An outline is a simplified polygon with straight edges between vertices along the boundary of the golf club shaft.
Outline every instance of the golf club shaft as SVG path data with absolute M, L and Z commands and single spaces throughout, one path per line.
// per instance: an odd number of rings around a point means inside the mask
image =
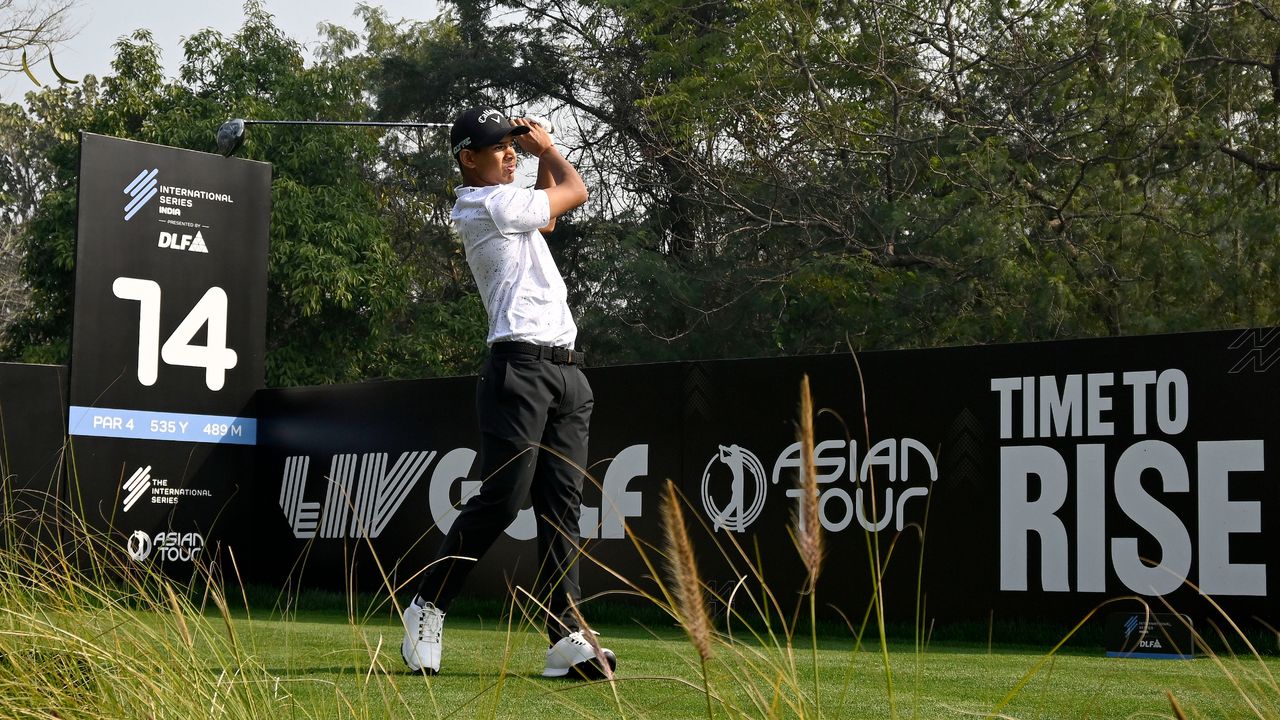
M 451 127 L 453 123 L 437 122 L 400 122 L 378 121 L 343 121 L 321 120 L 242 120 L 247 125 L 309 125 L 332 126 L 383 127 L 398 127 L 415 128 L 438 127 Z M 539 124 L 550 133 L 554 134 L 554 125 L 544 117 L 536 115 L 524 115 L 522 116 Z
M 372 121 L 341 121 L 319 120 L 243 120 L 244 125 L 310 125 L 333 126 L 382 127 L 402 127 L 413 128 L 436 127 L 451 127 L 451 123 L 431 122 L 394 122 Z
M 438 122 L 407 122 L 361 121 L 311 120 L 260 120 L 236 118 L 229 120 L 219 127 L 216 136 L 218 150 L 223 156 L 230 157 L 243 144 L 246 126 L 255 125 L 341 126 L 350 127 L 409 128 L 443 128 L 452 127 L 452 123 Z M 528 119 L 538 124 L 550 134 L 556 131 L 550 121 L 540 116 L 528 115 Z

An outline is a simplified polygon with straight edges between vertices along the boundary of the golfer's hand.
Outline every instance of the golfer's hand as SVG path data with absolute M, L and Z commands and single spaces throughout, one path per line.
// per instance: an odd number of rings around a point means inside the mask
M 524 152 L 539 158 L 545 152 L 553 147 L 553 143 L 551 137 L 541 125 L 527 118 L 511 118 L 512 125 L 525 126 L 531 128 L 531 132 L 519 135 L 514 138 Z

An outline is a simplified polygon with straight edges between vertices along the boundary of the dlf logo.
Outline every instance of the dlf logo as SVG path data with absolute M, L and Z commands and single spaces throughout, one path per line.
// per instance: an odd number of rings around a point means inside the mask
M 132 197 L 124 208 L 125 214 L 124 218 L 127 222 L 158 193 L 158 183 L 156 179 L 158 174 L 158 169 L 142 170 L 124 189 L 124 193 Z
M 209 253 L 201 233 L 198 230 L 194 236 L 190 235 L 166 232 L 161 231 L 159 235 L 158 247 L 190 252 Z

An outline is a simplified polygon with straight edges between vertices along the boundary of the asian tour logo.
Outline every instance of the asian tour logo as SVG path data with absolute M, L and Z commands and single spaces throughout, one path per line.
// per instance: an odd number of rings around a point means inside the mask
M 711 458 L 704 469 L 700 490 L 703 506 L 712 521 L 714 528 L 742 532 L 755 521 L 763 510 L 767 487 L 765 480 L 766 473 L 760 460 L 750 451 L 735 444 L 727 446 L 719 445 L 717 454 Z M 728 484 L 728 500 L 722 504 L 719 499 L 725 494 L 720 490 Z M 750 479 L 750 489 L 748 489 L 748 475 Z M 723 477 L 727 469 L 728 477 Z
M 123 192 L 131 197 L 124 209 L 124 220 L 128 221 L 153 198 L 158 194 L 158 167 L 148 170 L 143 170 L 124 188 Z
M 179 532 L 175 531 L 159 532 L 152 535 L 142 530 L 137 530 L 130 535 L 126 546 L 129 556 L 136 562 L 144 562 L 153 557 L 162 562 L 194 562 L 204 548 L 204 537 L 198 532 Z
M 130 556 L 134 561 L 139 562 L 145 561 L 150 555 L 152 548 L 152 543 L 151 538 L 145 531 L 139 530 L 132 533 L 127 542 L 127 549 Z
M 877 532 L 893 525 L 899 532 L 904 528 L 909 510 L 915 512 L 939 477 L 937 461 L 925 445 L 912 437 L 883 439 L 863 449 L 856 440 L 825 440 L 815 443 L 814 466 L 819 492 L 819 518 L 824 529 L 830 532 L 841 532 L 856 524 L 868 532 Z M 715 529 L 743 532 L 759 518 L 764 506 L 767 486 L 779 484 L 785 474 L 799 472 L 802 464 L 800 442 L 786 447 L 775 459 L 770 473 L 754 453 L 738 445 L 720 445 L 704 469 L 700 491 L 703 507 Z M 799 487 L 786 488 L 785 495 L 798 503 L 801 495 Z M 873 478 L 882 478 L 882 482 L 873 482 Z

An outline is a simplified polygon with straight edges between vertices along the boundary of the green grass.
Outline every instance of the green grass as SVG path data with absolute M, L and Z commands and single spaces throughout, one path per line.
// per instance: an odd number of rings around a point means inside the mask
M 181 586 L 123 557 L 118 544 L 98 543 L 88 534 L 73 554 L 60 547 L 35 553 L 0 551 L 0 717 L 67 718 L 269 718 L 681 718 L 950 718 L 954 717 L 1077 718 L 1173 717 L 1167 691 L 1175 696 L 1188 717 L 1280 717 L 1280 693 L 1275 680 L 1280 658 L 1211 654 L 1193 661 L 1104 659 L 1101 648 L 1081 643 L 1054 650 L 1055 642 L 1019 645 L 936 641 L 922 650 L 891 632 L 884 652 L 869 632 L 860 646 L 839 626 L 820 625 L 815 653 L 806 627 L 784 630 L 755 618 L 757 636 L 746 633 L 739 617 L 730 638 L 723 627 L 714 635 L 705 677 L 695 645 L 662 603 L 589 607 L 586 613 L 621 660 L 614 684 L 541 679 L 544 637 L 507 606 L 492 602 L 459 604 L 446 622 L 444 674 L 433 679 L 407 673 L 399 656 L 402 626 L 383 595 L 353 597 L 307 593 L 290 599 L 285 612 L 266 588 L 245 594 L 208 576 Z M 893 667 L 891 687 L 882 668 L 886 657 Z M 88 566 L 70 563 L 70 555 L 93 560 Z
M 373 595 L 351 597 L 310 591 L 283 596 L 278 588 L 242 588 L 234 565 L 199 566 L 192 581 L 180 583 L 130 559 L 118 540 L 73 523 L 38 537 L 0 517 L 0 718 L 168 719 L 463 718 L 738 718 L 871 719 L 983 717 L 1034 718 L 1280 718 L 1280 658 L 1244 653 L 1249 644 L 1274 653 L 1277 635 L 1248 636 L 1221 616 L 1211 637 L 1197 639 L 1205 655 L 1192 661 L 1106 659 L 1097 640 L 1100 615 L 1072 630 L 1004 623 L 990 629 L 997 642 L 987 645 L 985 626 L 927 627 L 933 643 L 915 646 L 916 626 L 883 625 L 874 612 L 860 643 L 840 624 L 805 625 L 817 598 L 801 594 L 798 607 L 784 607 L 741 547 L 728 548 L 741 559 L 742 592 L 714 599 L 719 607 L 730 607 L 731 625 L 711 626 L 702 613 L 709 591 L 698 579 L 687 537 L 670 529 L 684 527 L 679 500 L 670 486 L 662 510 L 670 548 L 643 548 L 649 578 L 664 578 L 655 596 L 633 587 L 635 605 L 592 603 L 585 613 L 620 660 L 615 681 L 588 683 L 540 678 L 546 638 L 527 619 L 541 613 L 499 602 L 459 603 L 446 621 L 443 675 L 430 678 L 406 672 L 399 656 L 402 627 L 385 588 Z M 821 547 L 797 533 L 797 549 Z
M 388 618 L 352 624 L 344 615 L 306 612 L 287 620 L 237 617 L 233 622 L 237 638 L 270 678 L 281 717 L 438 718 L 534 718 L 591 717 L 682 718 L 707 716 L 696 654 L 678 627 L 644 627 L 634 624 L 596 626 L 606 644 L 618 653 L 620 663 L 615 697 L 609 685 L 541 679 L 543 637 L 530 628 L 453 614 L 446 625 L 443 675 L 427 678 L 406 673 L 399 658 L 400 624 Z M 1232 681 L 1246 681 L 1261 670 L 1256 660 L 1240 660 L 1225 674 L 1210 657 L 1189 661 L 1107 659 L 1100 651 L 1071 650 L 1055 655 L 1000 713 L 1017 718 L 1072 718 L 1171 717 L 1167 689 L 1193 717 L 1243 717 L 1252 715 Z M 938 644 L 918 655 L 910 644 L 890 645 L 899 717 L 953 718 L 965 712 L 985 716 L 1046 656 L 1044 647 L 1000 648 L 989 654 L 984 645 Z M 821 639 L 818 658 L 825 718 L 889 718 L 880 651 L 872 646 L 855 652 L 852 640 Z M 753 655 L 717 653 L 709 667 L 712 691 L 735 693 L 729 704 L 747 707 L 743 670 Z M 767 667 L 749 676 L 770 695 L 770 683 L 786 684 L 783 674 Z M 810 652 L 803 648 L 794 654 L 795 673 L 811 677 Z M 1280 659 L 1265 659 L 1272 673 L 1280 669 Z M 206 671 L 215 674 L 225 669 L 212 664 Z M 780 705 L 778 715 L 791 716 Z

